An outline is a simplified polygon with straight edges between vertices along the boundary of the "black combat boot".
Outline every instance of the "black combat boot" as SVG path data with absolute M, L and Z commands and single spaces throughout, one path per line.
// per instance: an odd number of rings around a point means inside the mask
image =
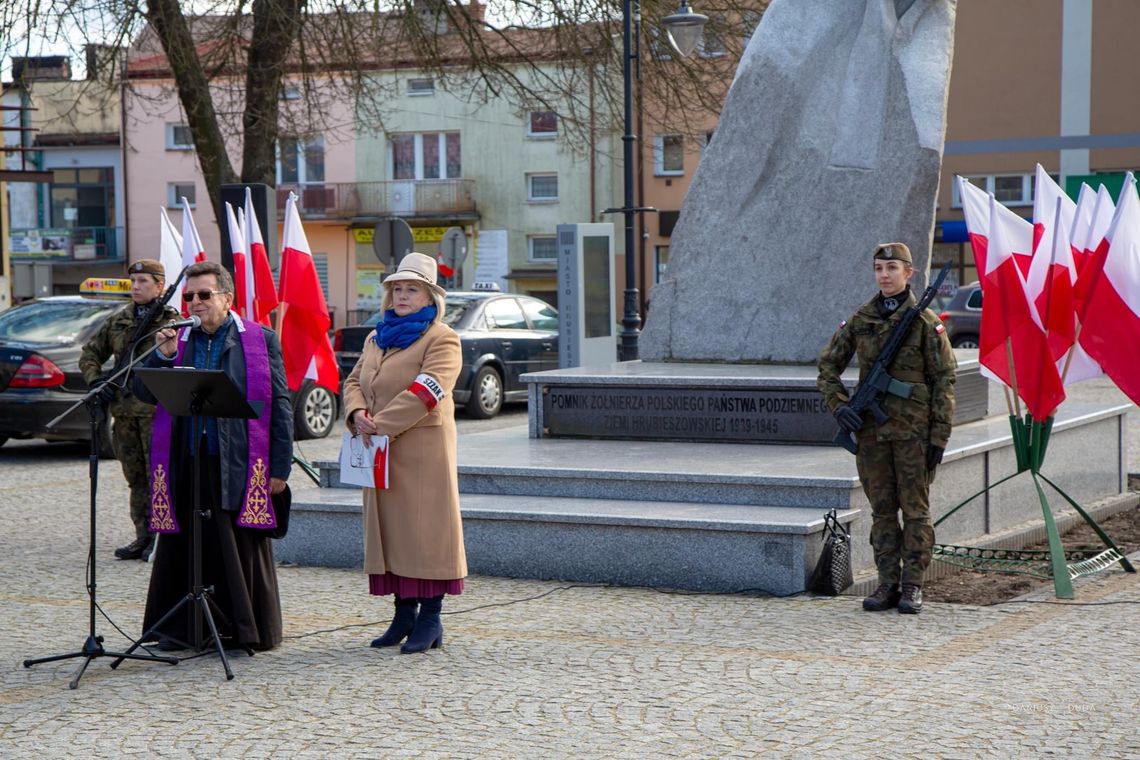
M 137 539 L 125 546 L 115 549 L 114 553 L 115 557 L 121 560 L 138 560 L 144 556 L 144 551 L 149 547 L 152 540 L 151 536 L 149 535 Z
M 901 598 L 898 602 L 898 607 L 899 613 L 908 614 L 917 614 L 921 612 L 922 608 L 922 590 L 920 586 L 909 584 L 902 584 Z
M 440 617 L 443 595 L 420 599 L 420 609 L 413 629 L 407 640 L 400 649 L 401 653 L 415 653 L 442 646 L 443 640 L 443 629 Z
M 898 606 L 900 599 L 900 593 L 898 584 L 887 584 L 883 583 L 878 586 L 874 592 L 863 600 L 863 609 L 867 611 L 883 611 Z
M 405 639 L 412 631 L 416 623 L 418 599 L 414 598 L 407 599 L 396 597 L 394 603 L 395 611 L 394 616 L 388 629 L 382 636 L 373 640 L 369 646 L 379 648 L 395 646 Z

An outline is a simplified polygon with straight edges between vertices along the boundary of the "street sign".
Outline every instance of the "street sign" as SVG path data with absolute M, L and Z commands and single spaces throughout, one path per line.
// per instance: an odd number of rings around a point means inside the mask
M 462 228 L 456 227 L 450 227 L 444 234 L 439 246 L 439 272 L 441 276 L 447 279 L 446 287 L 455 287 L 460 277 L 462 267 L 468 252 L 467 238 Z
M 375 226 L 373 232 L 372 247 L 378 259 L 389 270 L 394 270 L 405 255 L 414 249 L 414 238 L 410 227 L 403 219 L 396 217 L 390 217 L 380 220 Z

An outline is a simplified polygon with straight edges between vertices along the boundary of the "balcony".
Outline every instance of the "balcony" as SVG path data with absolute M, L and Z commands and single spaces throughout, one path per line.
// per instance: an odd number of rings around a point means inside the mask
M 10 253 L 13 261 L 27 261 L 32 260 L 59 263 L 95 264 L 121 262 L 125 259 L 123 227 L 71 227 L 67 228 L 46 228 L 12 229 L 9 239 Z
M 283 212 L 289 192 L 295 192 L 299 197 L 300 212 L 307 219 L 343 219 L 396 216 L 415 218 L 448 218 L 465 217 L 476 218 L 475 181 L 467 179 L 448 179 L 442 180 L 376 181 L 369 182 L 278 185 L 276 189 L 279 214 Z

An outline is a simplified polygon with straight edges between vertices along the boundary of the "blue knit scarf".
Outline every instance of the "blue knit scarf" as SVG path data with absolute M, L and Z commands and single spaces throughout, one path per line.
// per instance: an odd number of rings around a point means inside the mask
M 433 322 L 437 314 L 437 309 L 434 304 L 425 307 L 416 312 L 403 317 L 398 316 L 394 310 L 390 309 L 385 311 L 383 322 L 377 325 L 375 340 L 378 346 L 383 350 L 391 348 L 406 348 L 420 338 Z

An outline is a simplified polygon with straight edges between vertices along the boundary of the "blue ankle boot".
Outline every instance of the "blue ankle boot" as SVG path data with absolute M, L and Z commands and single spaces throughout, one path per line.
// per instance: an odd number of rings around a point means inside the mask
M 394 602 L 395 612 L 392 622 L 386 632 L 380 637 L 373 640 L 370 646 L 378 648 L 389 647 L 397 645 L 413 631 L 417 617 L 417 606 L 418 600 L 414 598 L 406 599 L 396 597 Z
M 401 648 L 401 653 L 415 653 L 442 646 L 443 640 L 443 629 L 440 617 L 443 595 L 419 599 L 420 607 L 413 630 Z

